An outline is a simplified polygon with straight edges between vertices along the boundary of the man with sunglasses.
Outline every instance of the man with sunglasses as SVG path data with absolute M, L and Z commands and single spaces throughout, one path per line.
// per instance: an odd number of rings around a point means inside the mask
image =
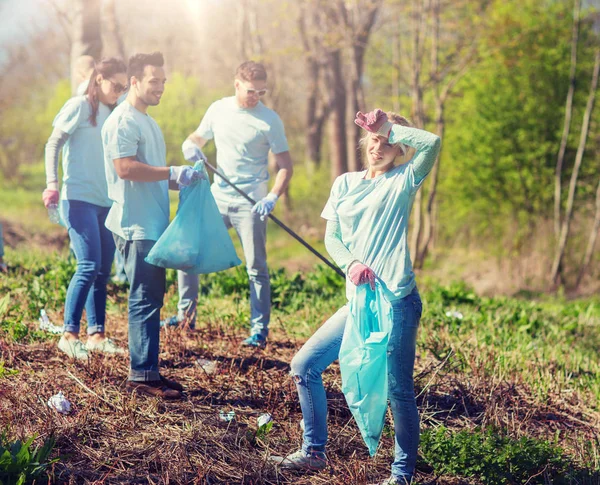
M 237 68 L 234 85 L 236 95 L 218 100 L 209 107 L 197 130 L 184 141 L 182 148 L 185 159 L 191 162 L 206 159 L 201 149 L 208 141 L 214 138 L 219 169 L 227 178 L 258 203 L 252 205 L 219 177 L 215 176 L 212 191 L 226 225 L 235 229 L 243 247 L 250 284 L 251 326 L 250 335 L 241 345 L 261 348 L 265 347 L 270 317 L 271 296 L 270 283 L 266 258 L 266 227 L 268 214 L 272 212 L 278 199 L 288 186 L 293 170 L 283 123 L 277 113 L 264 105 L 259 99 L 267 93 L 267 74 L 263 65 L 252 61 L 246 61 Z M 178 314 L 162 324 L 176 325 L 186 321 L 192 329 L 195 325 L 198 290 L 198 276 L 179 272 L 178 277 L 180 301 L 178 307 Z M 268 191 L 268 152 L 273 152 L 278 171 L 273 187 Z

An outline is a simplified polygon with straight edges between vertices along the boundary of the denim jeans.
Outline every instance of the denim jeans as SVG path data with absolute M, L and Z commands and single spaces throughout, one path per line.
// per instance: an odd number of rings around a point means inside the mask
M 61 205 L 61 216 L 67 227 L 73 251 L 77 260 L 77 269 L 69 284 L 65 304 L 64 327 L 65 331 L 79 333 L 82 314 L 85 307 L 88 325 L 87 330 L 88 334 L 104 332 L 105 328 L 106 302 L 107 295 L 106 286 L 110 273 L 115 247 L 111 232 L 105 226 L 105 221 L 109 208 L 95 205 L 87 202 L 75 200 L 62 200 Z
M 120 282 L 127 282 L 127 277 L 125 272 L 124 265 L 123 257 L 120 252 L 116 249 L 114 258 L 115 274 L 115 278 Z
M 242 244 L 250 285 L 251 335 L 259 334 L 263 337 L 267 338 L 271 306 L 271 292 L 266 255 L 266 230 L 267 220 L 261 221 L 259 215 L 251 212 L 252 204 L 243 200 L 231 200 L 227 202 L 216 199 L 218 207 L 227 228 L 234 228 Z M 195 326 L 198 295 L 198 276 L 178 271 L 179 300 L 178 307 L 178 319 L 188 317 L 191 327 Z
M 160 311 L 163 305 L 163 301 L 166 288 L 166 274 L 165 269 L 143 261 L 154 245 L 156 241 L 148 240 L 125 240 L 114 234 L 114 238 L 118 251 L 123 255 L 125 272 L 129 283 L 128 334 L 130 357 L 130 365 L 129 380 L 141 382 L 148 381 L 155 381 L 160 379 L 159 368 Z
M 393 326 L 388 345 L 389 399 L 394 420 L 395 440 L 395 459 L 392 465 L 392 475 L 397 478 L 404 478 L 410 481 L 415 469 L 419 439 L 419 420 L 414 391 L 413 376 L 417 333 L 422 310 L 422 303 L 416 287 L 410 295 L 393 303 Z M 291 372 L 297 387 L 304 421 L 303 450 L 307 452 L 324 452 L 327 439 L 327 402 L 321 374 L 333 361 L 338 359 L 344 329 L 349 313 L 349 304 L 339 310 L 320 327 L 293 358 L 291 364 Z

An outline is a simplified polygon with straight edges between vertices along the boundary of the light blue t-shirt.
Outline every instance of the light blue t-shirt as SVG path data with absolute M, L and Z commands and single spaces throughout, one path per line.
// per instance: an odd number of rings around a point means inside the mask
M 104 173 L 104 161 L 101 131 L 102 127 L 111 111 L 109 107 L 100 102 L 96 120 L 96 126 L 93 126 L 89 119 L 91 112 L 91 106 L 86 96 L 77 96 L 68 100 L 53 121 L 53 127 L 69 135 L 62 150 L 63 182 L 61 193 L 61 200 L 78 200 L 104 207 L 109 207 L 111 202 L 108 196 L 106 179 Z
M 321 215 L 325 219 L 339 222 L 342 241 L 353 256 L 370 268 L 384 284 L 388 298 L 391 301 L 407 296 L 416 285 L 408 245 L 408 222 L 415 195 L 423 180 L 415 184 L 414 166 L 411 162 L 397 167 L 373 179 L 364 179 L 366 171 L 346 173 L 338 177 L 334 182 L 329 199 Z M 349 301 L 354 295 L 356 287 L 347 277 L 346 292 Z
M 275 155 L 289 150 L 283 124 L 277 113 L 260 102 L 253 108 L 243 108 L 238 105 L 235 96 L 219 99 L 209 107 L 195 134 L 207 140 L 215 139 L 218 167 L 228 179 L 255 200 L 263 198 L 268 192 L 267 182 L 269 178 L 268 165 L 268 154 L 270 149 Z M 220 178 L 216 175 L 212 188 L 213 196 L 224 200 L 241 198 L 239 194 Z
M 114 110 L 105 123 L 102 133 L 105 155 L 105 171 L 108 184 L 108 194 L 113 203 L 106 220 L 106 227 L 125 240 L 158 240 L 168 225 L 169 215 L 168 181 L 150 182 L 136 182 L 124 180 L 118 177 L 113 160 L 134 155 L 139 162 L 158 167 L 166 167 L 166 149 L 162 132 L 152 117 L 137 110 L 128 101 L 124 101 Z

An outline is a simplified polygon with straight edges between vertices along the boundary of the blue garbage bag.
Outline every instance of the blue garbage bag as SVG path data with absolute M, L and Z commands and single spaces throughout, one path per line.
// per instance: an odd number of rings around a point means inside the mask
M 354 297 L 350 302 L 350 313 L 346 323 L 339 356 L 343 393 L 371 456 L 375 455 L 383 429 L 388 399 L 388 375 L 387 348 L 393 321 L 392 306 L 385 297 L 382 285 L 378 281 L 374 291 L 367 284 L 358 286 Z
M 221 271 L 238 265 L 242 262 L 238 257 L 230 237 L 211 192 L 207 175 L 205 171 L 205 178 L 196 182 L 193 185 L 180 189 L 179 204 L 175 217 L 144 260 L 149 263 L 161 267 L 177 269 L 193 274 L 203 274 Z M 197 163 L 194 168 L 202 170 L 201 166 Z

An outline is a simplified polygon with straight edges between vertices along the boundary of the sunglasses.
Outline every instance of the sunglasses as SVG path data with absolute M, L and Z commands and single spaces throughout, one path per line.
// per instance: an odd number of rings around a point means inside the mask
M 260 97 L 264 96 L 267 92 L 267 89 L 257 90 L 244 88 L 247 95 L 256 95 Z
M 120 94 L 128 90 L 130 86 L 126 85 L 122 85 L 121 83 L 113 82 L 112 80 L 108 79 L 103 79 L 109 82 L 112 86 L 113 90 L 116 94 Z

